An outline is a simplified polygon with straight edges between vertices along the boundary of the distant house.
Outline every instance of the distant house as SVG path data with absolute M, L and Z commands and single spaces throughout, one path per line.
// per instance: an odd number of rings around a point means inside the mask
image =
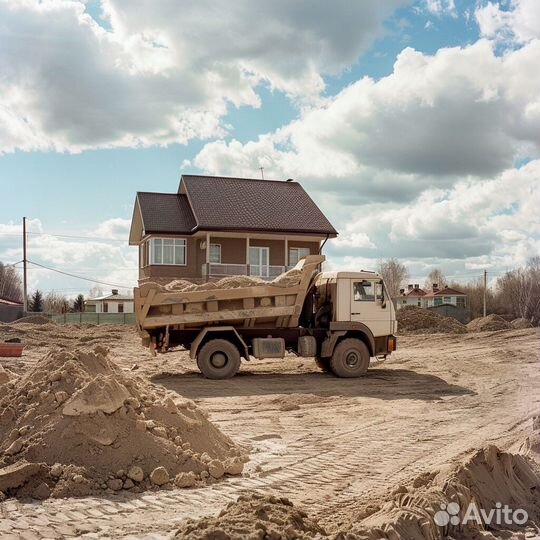
M 232 275 L 252 275 L 270 279 L 295 265 L 304 256 L 319 253 L 327 239 L 338 236 L 335 229 L 298 182 L 290 180 L 282 181 L 188 175 L 182 175 L 177 193 L 160 193 L 138 192 L 135 201 L 129 243 L 139 248 L 139 281 L 168 281 L 172 279 L 185 278 L 196 281 Z
M 17 301 L 4 297 L 0 297 L 0 322 L 11 322 L 17 319 L 22 317 L 24 314 L 24 306 L 22 302 Z
M 467 305 L 467 295 L 455 289 L 449 287 L 439 288 L 437 284 L 432 284 L 432 291 L 426 291 L 417 285 L 409 284 L 407 290 L 401 288 L 400 294 L 396 299 L 396 305 L 398 309 L 409 305 L 413 305 L 418 307 L 427 308 L 436 307 L 444 305 L 451 305 L 460 308 L 465 309 Z
M 425 306 L 427 308 L 436 307 L 446 305 L 451 305 L 464 310 L 467 306 L 467 295 L 455 289 L 446 286 L 440 289 L 438 288 L 438 284 L 433 284 L 432 290 L 424 296 Z
M 403 289 L 400 290 L 400 296 L 396 300 L 396 305 L 397 309 L 407 306 L 413 305 L 419 307 L 425 307 L 423 301 L 423 297 L 427 294 L 424 290 L 420 288 L 418 284 L 409 284 L 407 290 Z
M 132 296 L 120 295 L 118 289 L 113 289 L 112 294 L 95 298 L 89 299 L 85 301 L 85 311 L 92 313 L 134 313 L 134 300 Z

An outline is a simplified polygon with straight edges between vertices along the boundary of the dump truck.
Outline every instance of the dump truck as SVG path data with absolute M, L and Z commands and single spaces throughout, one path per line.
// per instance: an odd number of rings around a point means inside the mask
M 184 346 L 204 376 L 213 379 L 230 378 L 238 372 L 242 360 L 270 358 L 283 359 L 288 351 L 302 357 L 313 357 L 320 368 L 341 377 L 359 377 L 365 375 L 373 357 L 385 357 L 395 350 L 397 325 L 394 307 L 381 276 L 374 272 L 321 272 L 320 268 L 325 256 L 312 254 L 303 259 L 291 270 L 270 282 L 241 278 L 235 286 L 227 287 L 212 283 L 182 291 L 152 283 L 143 284 L 134 290 L 136 321 L 143 343 L 154 351 L 164 352 L 173 347 Z

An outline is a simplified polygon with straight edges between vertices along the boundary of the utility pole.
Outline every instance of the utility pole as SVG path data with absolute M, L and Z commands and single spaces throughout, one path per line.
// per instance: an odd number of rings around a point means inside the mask
M 27 283 L 27 242 L 26 221 L 27 217 L 23 217 L 23 304 L 24 314 L 26 315 L 28 308 Z
M 487 284 L 487 272 L 488 271 L 484 270 L 484 281 L 483 300 L 483 317 L 486 317 L 486 304 Z

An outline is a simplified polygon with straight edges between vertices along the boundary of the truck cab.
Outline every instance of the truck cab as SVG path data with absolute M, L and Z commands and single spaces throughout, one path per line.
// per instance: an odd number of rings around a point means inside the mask
M 319 291 L 324 288 L 324 295 L 320 302 L 332 305 L 332 321 L 340 323 L 362 323 L 369 328 L 374 337 L 386 336 L 395 334 L 397 325 L 394 306 L 386 291 L 382 277 L 374 272 L 363 271 L 359 272 L 324 272 L 319 274 L 315 281 L 315 285 Z

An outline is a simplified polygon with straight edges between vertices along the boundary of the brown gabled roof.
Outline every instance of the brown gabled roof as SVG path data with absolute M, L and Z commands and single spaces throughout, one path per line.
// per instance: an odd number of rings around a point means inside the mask
M 168 233 L 191 234 L 194 230 L 196 226 L 196 221 L 186 195 L 143 192 L 138 192 L 137 197 L 141 212 L 146 233 Z
M 426 296 L 432 297 L 437 296 L 466 296 L 466 294 L 455 289 L 449 287 L 445 287 L 434 292 L 433 291 L 429 292 Z
M 257 230 L 275 232 L 293 232 L 337 235 L 338 233 L 299 183 L 269 180 L 189 175 L 182 175 L 182 181 L 200 229 L 207 230 Z
M 146 233 L 192 234 L 198 230 L 246 231 L 260 231 L 276 233 L 292 233 L 336 236 L 337 232 L 328 220 L 298 182 L 189 175 L 183 175 L 180 183 L 179 192 L 174 194 L 139 192 L 137 198 L 141 213 L 143 228 Z

